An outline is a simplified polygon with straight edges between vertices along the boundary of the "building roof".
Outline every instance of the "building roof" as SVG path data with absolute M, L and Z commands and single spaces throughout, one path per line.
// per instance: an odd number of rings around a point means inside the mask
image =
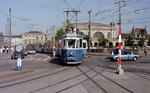
M 96 23 L 92 22 L 90 23 L 91 25 L 91 30 L 108 30 L 112 29 L 115 30 L 117 28 L 113 27 L 113 28 L 109 25 L 104 24 L 100 23 Z M 80 22 L 82 23 L 77 23 L 77 28 L 80 30 L 88 30 L 89 28 L 88 27 L 89 23 L 87 22 Z M 76 23 L 73 23 L 74 26 L 76 26 Z
M 11 38 L 22 38 L 22 36 L 20 35 L 12 35 Z
M 110 27 L 108 25 L 104 24 L 91 22 L 91 24 L 90 22 L 91 26 L 97 26 L 106 27 Z M 77 26 L 88 26 L 89 23 L 87 22 L 83 22 L 81 23 L 77 23 Z M 73 25 L 76 25 L 76 23 L 73 23 Z
M 31 31 L 24 33 L 25 34 L 42 34 L 42 32 L 38 31 Z
M 42 33 L 39 31 L 29 31 L 31 32 L 26 32 L 29 33 Z
M 148 33 L 145 28 L 135 28 L 135 31 L 134 31 L 136 35 L 144 35 L 142 36 L 148 35 Z

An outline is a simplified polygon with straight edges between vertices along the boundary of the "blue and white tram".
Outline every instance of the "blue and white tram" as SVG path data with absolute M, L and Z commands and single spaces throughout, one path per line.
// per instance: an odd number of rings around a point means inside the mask
M 63 34 L 61 41 L 61 49 L 59 50 L 60 52 L 58 53 L 61 53 L 61 59 L 63 63 L 68 64 L 78 64 L 82 63 L 83 57 L 83 37 L 81 35 L 74 33 L 68 33 L 64 35 Z

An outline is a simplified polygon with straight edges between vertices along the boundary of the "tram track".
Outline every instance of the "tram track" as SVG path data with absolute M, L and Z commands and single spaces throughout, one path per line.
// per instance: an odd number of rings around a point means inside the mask
M 83 83 L 83 82 L 88 81 L 88 80 L 92 82 L 105 93 L 109 93 L 108 92 L 99 82 L 98 84 L 94 78 L 95 77 L 99 75 L 111 82 L 120 88 L 126 91 L 126 92 L 133 93 L 132 91 L 121 85 L 115 81 L 110 78 L 109 78 L 102 74 L 103 70 L 104 72 L 106 68 L 109 69 L 111 68 L 109 68 L 109 64 L 107 61 L 107 63 L 100 66 L 100 64 L 95 64 L 95 62 L 93 66 L 92 64 L 92 68 L 90 63 L 90 66 L 85 65 L 84 67 L 88 68 L 88 70 L 84 70 L 80 68 L 82 67 L 78 66 L 72 66 L 66 69 L 59 71 L 58 72 L 49 74 L 34 78 L 33 79 L 20 82 L 10 85 L 2 87 L 0 87 L 1 88 L 3 88 L 11 86 L 20 84 L 35 80 L 49 76 L 53 75 L 66 70 L 70 70 L 71 68 L 75 67 L 82 73 L 75 76 L 70 77 L 64 80 L 59 80 L 61 81 L 51 84 L 47 85 L 49 86 L 44 86 L 35 90 L 34 90 L 29 93 L 36 93 L 40 91 L 42 91 L 46 89 L 53 88 L 53 87 L 63 83 L 67 83 L 65 82 L 70 81 L 76 78 L 84 75 L 87 78 L 83 80 L 78 83 L 76 83 L 72 85 L 65 88 L 61 89 L 57 91 L 56 92 L 56 93 L 60 93 L 68 89 Z M 92 76 L 88 76 L 90 75 L 86 74 L 90 71 L 94 71 L 96 74 Z M 95 67 L 96 68 L 97 67 L 101 69 L 101 71 L 96 71 Z
M 95 66 L 91 67 L 86 66 L 87 68 L 95 72 L 95 74 L 96 72 L 98 76 L 99 75 L 113 83 L 124 90 L 130 93 L 134 93 L 132 91 L 126 88 L 113 80 L 107 77 L 102 74 L 102 71 L 104 71 L 109 64 L 110 63 L 106 63 L 102 66 L 104 66 L 103 69 L 99 72 L 95 70 L 94 71 L 95 67 L 99 67 L 100 69 L 99 65 L 101 64 L 95 64 L 93 65 Z M 89 77 L 85 72 L 84 74 L 84 70 L 83 72 L 79 67 L 77 67 L 84 75 L 88 77 L 89 81 L 90 80 L 101 89 L 104 91 L 102 92 L 108 93 L 108 91 L 96 82 L 93 78 Z
M 35 80 L 49 76 L 59 73 L 63 71 L 65 71 L 71 69 L 73 67 L 69 67 L 67 68 L 66 68 L 62 70 L 50 73 L 51 74 L 47 74 L 33 78 L 26 80 L 24 80 L 10 84 L 2 86 L 0 86 L 0 90 L 2 88 L 4 88 L 12 86 L 17 85 L 31 81 Z M 47 71 L 42 72 L 40 73 L 45 73 L 51 71 L 49 70 Z M 8 83 L 6 82 L 1 82 L 4 83 Z M 38 72 L 36 75 L 39 74 Z M 14 82 L 16 80 L 15 78 Z M 32 77 L 31 75 L 30 77 Z M 24 78 L 26 78 L 25 76 Z M 62 66 L 62 68 L 63 68 L 63 67 Z M 59 67 L 59 69 L 60 69 L 60 68 Z M 56 68 L 56 70 L 57 70 L 57 69 Z M 9 80 L 9 82 L 10 82 L 10 81 Z

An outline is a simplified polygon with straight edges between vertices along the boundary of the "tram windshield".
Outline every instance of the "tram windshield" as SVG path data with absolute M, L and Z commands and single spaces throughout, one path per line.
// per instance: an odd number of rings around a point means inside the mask
M 69 40 L 68 41 L 68 48 L 75 48 L 75 39 L 71 39 Z

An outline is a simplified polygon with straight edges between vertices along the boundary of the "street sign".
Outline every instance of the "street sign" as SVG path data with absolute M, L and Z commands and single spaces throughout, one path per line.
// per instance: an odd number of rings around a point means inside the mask
M 76 32 L 77 32 L 77 28 L 73 28 L 73 31 Z
M 21 47 L 23 46 L 18 45 L 17 47 L 16 45 L 16 50 L 17 52 L 21 52 L 23 48 Z

